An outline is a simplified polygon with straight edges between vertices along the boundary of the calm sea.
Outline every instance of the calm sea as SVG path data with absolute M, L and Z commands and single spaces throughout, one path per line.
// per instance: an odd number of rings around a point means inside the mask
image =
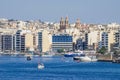
M 107 62 L 76 62 L 72 60 L 72 58 L 55 57 L 49 58 L 44 58 L 38 57 L 34 58 L 30 61 L 27 61 L 25 57 L 8 57 L 10 56 L 5 57 L 1 56 L 0 59 L 0 80 L 120 80 L 120 64 L 118 64 Z M 40 62 L 44 63 L 45 67 L 44 69 L 40 70 L 37 69 L 37 66 L 39 62 Z

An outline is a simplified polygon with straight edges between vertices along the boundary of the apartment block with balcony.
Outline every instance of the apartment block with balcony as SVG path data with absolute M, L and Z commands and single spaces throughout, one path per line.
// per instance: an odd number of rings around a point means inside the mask
M 15 39 L 15 51 L 17 52 L 21 52 L 30 51 L 30 49 L 33 49 L 33 36 L 31 32 L 29 31 L 19 30 L 16 32 Z
M 99 49 L 103 47 L 103 46 L 107 48 L 106 49 L 108 50 L 109 53 L 112 49 L 113 47 L 113 45 L 115 42 L 114 37 L 115 39 L 114 32 L 115 31 L 112 31 L 108 32 L 102 32 L 100 38 L 101 36 L 100 40 L 101 39 L 99 42 Z
M 120 48 L 120 30 L 118 30 L 118 31 L 114 33 L 115 37 L 114 40 L 115 38 L 115 43 L 114 47 L 116 48 Z
M 13 45 L 14 43 L 13 37 L 14 38 L 12 34 L 5 34 L 1 35 L 1 48 L 3 52 L 10 52 L 14 50 L 13 46 L 14 47 Z
M 39 31 L 38 34 L 38 50 L 41 52 L 46 52 L 50 50 L 50 44 L 49 35 L 47 30 L 41 30 L 43 31 Z

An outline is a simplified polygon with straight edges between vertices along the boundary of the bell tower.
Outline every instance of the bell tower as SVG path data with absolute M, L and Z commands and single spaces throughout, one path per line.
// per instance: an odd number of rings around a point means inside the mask
M 65 19 L 65 28 L 69 28 L 69 26 L 68 15 Z
M 69 24 L 68 17 L 65 18 L 65 20 L 62 16 L 60 22 L 60 30 L 62 30 L 68 28 L 69 28 Z
M 76 24 L 75 22 L 75 26 L 76 28 L 80 28 L 80 19 L 77 19 Z
M 63 30 L 65 26 L 65 22 L 63 17 L 61 17 L 60 24 L 60 31 L 62 28 Z

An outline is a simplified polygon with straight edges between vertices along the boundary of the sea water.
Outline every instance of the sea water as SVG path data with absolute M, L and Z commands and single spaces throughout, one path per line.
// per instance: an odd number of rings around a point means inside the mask
M 26 58 L 27 57 L 17 57 L 5 56 L 1 56 L 0 59 L 0 80 L 120 80 L 120 64 L 113 63 L 109 62 L 79 62 L 73 61 L 73 59 L 72 58 L 56 57 L 43 58 L 41 57 L 33 57 L 31 61 L 27 61 Z M 45 67 L 44 69 L 37 69 L 37 67 L 39 62 L 43 63 Z

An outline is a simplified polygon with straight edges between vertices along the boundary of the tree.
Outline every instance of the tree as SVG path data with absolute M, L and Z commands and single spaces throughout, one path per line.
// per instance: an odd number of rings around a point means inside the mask
M 64 52 L 64 49 L 58 49 L 57 52 L 60 53 Z
M 114 57 L 119 57 L 120 53 L 120 50 L 115 50 L 113 54 L 114 54 Z
M 103 46 L 98 52 L 102 54 L 105 54 L 107 50 L 105 46 Z

